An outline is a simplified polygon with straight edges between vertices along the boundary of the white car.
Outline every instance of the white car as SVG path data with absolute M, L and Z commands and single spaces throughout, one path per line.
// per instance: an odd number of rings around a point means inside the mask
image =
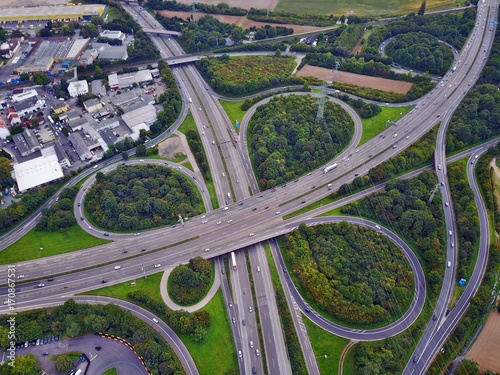
M 157 324 L 159 323 L 158 319 L 154 318 L 153 317 L 152 321 Z
M 232 223 L 233 220 L 231 219 L 227 221 L 228 224 Z
M 25 277 L 25 275 L 21 274 L 22 275 L 18 275 L 17 278 L 17 279 L 21 279 Z
M 211 249 L 207 248 L 203 251 L 206 252 L 207 252 Z
M 203 215 L 199 218 L 203 219 L 207 216 Z
M 249 235 L 250 237 L 254 236 L 254 233 L 250 233 Z
M 156 265 L 155 263 L 154 268 L 158 268 L 162 266 L 161 265 L 160 263 L 157 264 Z
M 201 222 L 202 224 L 209 223 L 207 222 L 209 221 L 205 220 Z
M 121 269 L 121 266 L 116 266 L 115 265 L 114 270 L 118 270 Z

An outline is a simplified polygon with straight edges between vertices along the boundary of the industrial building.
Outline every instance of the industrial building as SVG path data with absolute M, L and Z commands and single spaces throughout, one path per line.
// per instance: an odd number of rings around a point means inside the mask
M 133 86 L 133 84 L 142 84 L 147 83 L 152 81 L 153 79 L 150 69 L 141 70 L 136 72 L 127 73 L 119 75 L 115 73 L 108 76 L 108 83 L 111 89 L 120 89 Z
M 32 51 L 29 56 L 22 65 L 16 68 L 17 73 L 45 72 L 49 71 L 54 63 L 55 62 L 67 60 L 77 60 L 88 46 L 90 42 L 90 39 L 78 39 L 74 40 L 66 37 L 53 37 L 51 38 L 30 38 L 29 43 L 33 45 Z
M 16 134 L 12 136 L 12 138 L 18 150 L 22 156 L 27 156 L 42 148 L 35 134 L 31 130 L 26 128 L 22 133 Z
M 16 180 L 19 192 L 23 192 L 29 189 L 55 180 L 63 177 L 64 175 L 54 147 L 49 147 L 41 151 L 41 156 L 22 163 L 14 164 L 14 177 Z
M 67 5 L 45 6 L 23 7 L 16 8 L 12 7 L 6 8 L 2 8 L 2 12 L 0 14 L 0 22 L 17 21 L 50 20 L 55 20 L 62 21 L 69 20 L 90 19 L 97 16 L 102 16 L 105 6 L 92 4 L 87 4 L 85 5 Z
M 73 81 L 69 83 L 68 88 L 69 95 L 73 98 L 82 95 L 88 94 L 89 90 L 88 83 L 86 80 L 81 80 L 79 81 Z
M 126 36 L 127 35 L 118 30 L 105 30 L 99 34 L 100 37 L 110 39 L 117 39 L 122 41 L 123 42 L 125 40 Z

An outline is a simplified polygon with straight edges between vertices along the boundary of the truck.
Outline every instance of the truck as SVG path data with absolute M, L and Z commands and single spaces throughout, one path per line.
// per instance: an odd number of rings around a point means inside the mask
M 323 172 L 326 173 L 333 169 L 337 167 L 337 163 L 335 163 L 333 164 L 328 166 L 323 169 Z
M 52 125 L 56 124 L 55 123 L 51 116 L 49 116 L 51 115 L 47 116 L 47 118 Z
M 455 66 L 453 67 L 452 67 L 451 71 L 452 73 L 456 71 L 457 67 Z
M 231 252 L 231 256 L 233 269 L 235 272 L 237 269 L 236 260 L 234 252 Z

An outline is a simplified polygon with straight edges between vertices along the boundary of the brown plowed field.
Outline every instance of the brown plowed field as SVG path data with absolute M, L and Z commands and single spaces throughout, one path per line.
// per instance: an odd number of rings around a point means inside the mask
M 260 22 L 249 20 L 244 16 L 219 15 L 217 14 L 209 14 L 202 12 L 196 12 L 196 20 L 206 15 L 210 15 L 215 18 L 222 22 L 226 23 L 235 24 L 245 29 L 249 28 L 254 26 L 258 28 L 266 25 L 267 24 L 275 26 L 283 26 L 289 28 L 293 28 L 295 34 L 300 33 L 308 32 L 325 29 L 324 27 L 305 26 L 301 25 L 281 24 L 270 23 Z M 191 16 L 191 12 L 173 11 L 163 10 L 158 12 L 166 17 L 172 17 L 176 16 L 181 18 L 186 19 Z
M 346 72 L 338 71 L 336 79 L 336 82 L 355 85 L 385 91 L 390 91 L 401 94 L 406 94 L 411 88 L 413 84 L 409 82 L 392 80 L 383 78 L 369 76 Z M 333 80 L 333 74 L 332 69 L 312 66 L 306 64 L 297 74 L 300 76 L 310 76 L 325 80 L 331 83 Z
M 500 373 L 500 357 L 499 353 L 500 343 L 500 313 L 493 311 L 489 316 L 487 321 L 481 333 L 466 356 L 479 364 L 481 373 L 487 369 L 495 372 Z

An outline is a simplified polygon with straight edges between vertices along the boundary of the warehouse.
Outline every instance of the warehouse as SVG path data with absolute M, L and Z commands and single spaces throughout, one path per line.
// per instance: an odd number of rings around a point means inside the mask
M 53 146 L 42 150 L 41 156 L 25 162 L 17 164 L 14 164 L 14 172 L 19 192 L 23 192 L 29 189 L 52 181 L 63 177 L 64 175 L 55 150 Z
M 46 20 L 58 20 L 62 21 L 67 20 L 89 19 L 98 16 L 102 16 L 104 9 L 104 5 L 87 4 L 89 5 L 69 5 L 43 6 L 14 8 L 2 8 L 2 12 L 0 14 L 0 22 L 17 21 Z

